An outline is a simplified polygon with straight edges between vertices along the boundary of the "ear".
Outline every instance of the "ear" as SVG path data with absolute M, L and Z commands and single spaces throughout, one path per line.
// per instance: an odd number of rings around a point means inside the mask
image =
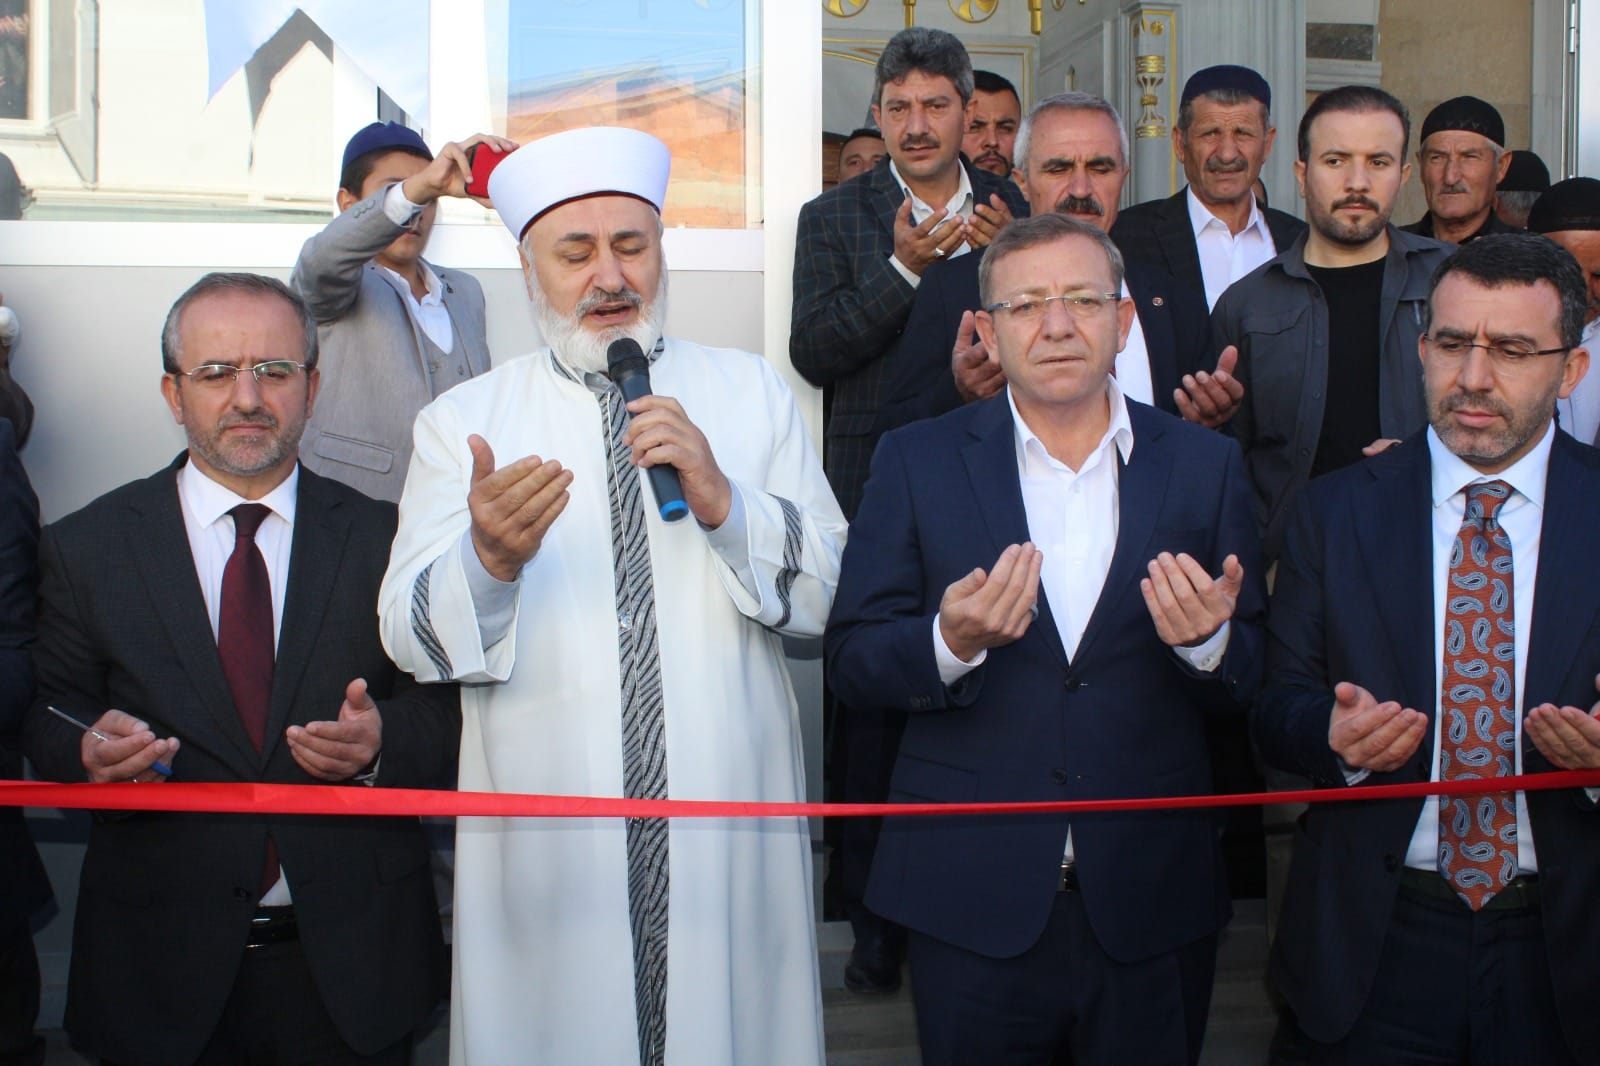
M 1503 150 L 1500 154 L 1496 169 L 1496 186 L 1505 178 L 1508 171 L 1511 160 L 1511 150 Z
M 1569 397 L 1586 374 L 1589 367 L 1590 357 L 1586 348 L 1578 347 L 1568 353 L 1563 370 L 1563 375 L 1557 393 L 1558 397 L 1564 399 Z
M 1294 172 L 1299 195 L 1302 200 L 1306 200 L 1306 183 L 1307 165 L 1305 161 L 1297 159 L 1294 164 Z
M 876 103 L 871 105 L 870 110 L 873 120 L 874 126 L 880 130 L 883 129 L 881 118 L 881 106 Z
M 336 204 L 340 213 L 343 213 L 359 202 L 358 198 L 342 187 L 337 190 L 336 197 Z
M 1276 127 L 1268 126 L 1264 137 L 1263 162 L 1270 154 L 1275 141 L 1276 131 Z
M 1412 164 L 1408 163 L 1402 167 L 1400 183 L 1402 189 L 1409 181 L 1414 169 Z
M 183 411 L 179 386 L 175 376 L 171 374 L 163 374 L 161 381 L 161 392 L 173 416 L 175 423 L 180 425 L 184 424 Z
M 1120 353 L 1125 348 L 1136 313 L 1135 303 L 1131 297 L 1119 299 L 1117 310 L 1118 316 L 1118 345 L 1116 350 Z
M 1173 154 L 1181 166 L 1187 163 L 1183 132 L 1174 126 L 1171 131 L 1171 139 Z
M 996 342 L 994 317 L 990 312 L 979 309 L 974 316 L 974 323 L 978 334 L 991 358 L 998 361 L 999 351 Z
M 306 371 L 307 383 L 306 415 L 308 419 L 313 415 L 314 403 L 320 387 L 320 370 L 314 367 Z

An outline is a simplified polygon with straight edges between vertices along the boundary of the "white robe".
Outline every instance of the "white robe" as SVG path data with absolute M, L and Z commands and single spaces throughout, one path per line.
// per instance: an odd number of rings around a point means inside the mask
M 384 642 L 394 660 L 421 680 L 462 680 L 461 790 L 618 796 L 623 792 L 617 625 L 602 413 L 592 391 L 555 371 L 547 348 L 464 383 L 435 401 L 419 417 L 397 535 L 379 603 Z M 669 794 L 674 799 L 793 801 L 805 796 L 798 717 L 779 634 L 819 635 L 835 590 L 846 526 L 788 388 L 761 357 L 670 339 L 652 369 L 653 391 L 677 398 L 733 484 L 747 533 L 743 542 L 717 548 L 692 517 L 668 526 L 646 505 L 665 708 Z M 451 1063 L 631 1064 L 639 1061 L 623 821 L 460 818 L 457 830 Z M 823 1053 L 808 830 L 801 819 L 711 820 L 673 820 L 669 832 L 668 987 L 665 1061 L 679 1066 L 819 1064 Z M 510 633 L 485 650 L 463 562 L 473 432 L 488 440 L 500 466 L 530 453 L 559 461 L 574 472 L 570 502 L 523 571 Z M 794 504 L 788 524 L 778 496 Z

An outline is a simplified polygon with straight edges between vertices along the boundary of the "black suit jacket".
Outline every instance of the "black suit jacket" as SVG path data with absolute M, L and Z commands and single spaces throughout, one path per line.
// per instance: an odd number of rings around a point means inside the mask
M 951 356 L 964 312 L 980 308 L 978 272 L 981 256 L 969 255 L 930 268 L 923 277 L 906 329 L 891 352 L 885 398 L 875 428 L 879 434 L 912 422 L 946 413 L 961 405 L 951 366 Z M 1155 405 L 1170 413 L 1177 414 L 1173 393 L 1183 376 L 1209 365 L 1205 357 L 1208 322 L 1203 293 L 1181 287 L 1159 269 L 1133 262 L 1127 264 L 1126 281 L 1144 334 L 1151 367 Z
M 25 724 L 27 751 L 43 775 L 59 781 L 84 781 L 79 732 L 43 711 L 50 702 L 86 723 L 115 707 L 147 721 L 156 735 L 180 737 L 172 781 L 317 783 L 294 762 L 283 734 L 288 725 L 336 717 L 349 680 L 363 676 L 383 713 L 379 786 L 435 787 L 456 763 L 460 724 L 455 686 L 420 686 L 390 663 L 380 644 L 375 602 L 396 524 L 396 509 L 302 469 L 264 753 L 255 752 L 232 704 L 185 532 L 175 478 L 182 456 L 171 468 L 113 491 L 45 530 L 41 550 L 41 614 L 35 656 L 39 693 Z M 333 1023 L 354 1049 L 371 1054 L 419 1026 L 445 990 L 446 964 L 424 838 L 415 818 L 228 816 L 194 813 L 97 814 L 81 872 L 65 1027 L 82 1048 L 118 1062 L 160 1064 L 193 1060 L 218 1022 L 244 951 L 270 831 L 292 892 L 303 949 Z
M 1260 677 L 1264 594 L 1247 478 L 1236 442 L 1141 404 L 1128 404 L 1135 444 L 1119 475 L 1119 524 L 1114 555 L 1101 594 L 1074 656 L 1065 654 L 1047 596 L 1041 593 L 1037 618 L 1020 640 L 990 650 L 985 662 L 948 688 L 940 680 L 933 645 L 933 620 L 945 588 L 977 567 L 989 568 L 1007 545 L 1029 540 L 1009 404 L 1002 395 L 884 435 L 844 556 L 840 584 L 824 640 L 829 683 L 849 706 L 898 708 L 910 712 L 888 796 L 891 802 L 1040 801 L 1210 793 L 1212 781 L 1204 724 L 1208 711 L 1242 716 Z M 1096 937 L 1111 956 L 1131 963 L 1211 934 L 1226 921 L 1230 910 L 1213 812 L 1190 810 L 1158 813 L 885 818 L 865 899 L 871 910 L 919 932 L 993 958 L 1012 958 L 1036 943 L 1052 911 L 1069 824 L 1072 831 L 1084 904 Z M 1247 574 L 1225 658 L 1214 675 L 1197 675 L 1158 637 L 1138 587 L 1149 560 L 1163 551 L 1187 552 L 1217 574 L 1227 553 L 1237 553 Z
M 0 417 L 0 778 L 19 779 L 24 775 L 20 728 L 34 691 L 33 671 L 27 647 L 33 640 L 37 577 L 38 505 L 17 453 L 17 443 L 11 422 Z M 0 808 L 0 917 L 0 943 L 26 925 L 33 914 L 51 898 L 51 889 L 19 807 Z
M 1332 789 L 1345 785 L 1327 737 L 1335 683 L 1347 680 L 1434 718 L 1438 698 L 1434 643 L 1440 623 L 1434 605 L 1431 462 L 1424 432 L 1378 456 L 1315 481 L 1300 497 L 1277 573 L 1268 644 L 1268 680 L 1251 722 L 1265 760 Z M 1395 905 L 1402 866 L 1424 799 L 1313 804 L 1300 823 L 1271 965 L 1277 982 L 1308 1034 L 1329 1044 L 1344 1038 L 1367 1003 Z M 1595 563 L 1593 530 L 1600 525 L 1600 452 L 1557 432 L 1550 457 L 1522 705 L 1593 705 L 1600 666 L 1600 566 Z M 1600 1064 L 1600 924 L 1594 913 L 1600 894 L 1600 815 L 1581 790 L 1527 792 L 1526 799 L 1538 856 L 1542 921 L 1556 1006 L 1569 1048 L 1578 1061 Z M 1431 725 L 1414 758 L 1397 771 L 1371 774 L 1363 783 L 1378 785 L 1430 779 L 1434 738 Z M 1555 768 L 1522 736 L 1524 771 L 1537 774 Z
M 811 384 L 829 390 L 824 458 L 827 474 L 847 518 L 855 515 L 878 434 L 874 429 L 886 379 L 885 356 L 905 325 L 917 290 L 888 262 L 894 251 L 894 220 L 904 198 L 885 157 L 876 168 L 821 194 L 800 210 L 797 237 L 789 356 L 796 370 Z M 977 168 L 961 157 L 971 181 L 975 203 L 988 204 L 991 194 L 999 193 L 1016 218 L 1028 214 L 1025 198 L 1014 183 Z
M 1205 285 L 1187 202 L 1188 186 L 1171 197 L 1131 206 L 1120 212 L 1110 234 L 1128 260 L 1148 263 L 1162 269 L 1181 285 L 1198 290 L 1204 301 Z M 1306 223 L 1282 211 L 1268 207 L 1263 212 L 1277 252 L 1282 253 L 1308 228 Z

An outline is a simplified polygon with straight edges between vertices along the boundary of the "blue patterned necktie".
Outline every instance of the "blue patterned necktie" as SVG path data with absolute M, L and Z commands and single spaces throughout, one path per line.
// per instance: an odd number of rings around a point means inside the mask
M 1506 482 L 1497 480 L 1468 487 L 1464 519 L 1451 550 L 1444 635 L 1444 672 L 1441 701 L 1440 780 L 1487 779 L 1513 775 L 1516 720 L 1512 546 L 1497 517 L 1512 490 Z M 1438 871 L 1472 910 L 1479 910 L 1517 874 L 1517 828 L 1514 792 L 1499 791 L 1439 798 Z

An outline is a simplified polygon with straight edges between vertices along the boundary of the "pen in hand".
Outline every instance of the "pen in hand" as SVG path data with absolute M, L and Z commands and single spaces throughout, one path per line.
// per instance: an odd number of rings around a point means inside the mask
M 111 738 L 90 726 L 85 724 L 63 711 L 51 705 L 47 705 L 46 710 L 61 719 L 102 741 L 109 741 Z M 149 768 L 163 777 L 170 777 L 172 773 L 171 768 L 157 759 Z

